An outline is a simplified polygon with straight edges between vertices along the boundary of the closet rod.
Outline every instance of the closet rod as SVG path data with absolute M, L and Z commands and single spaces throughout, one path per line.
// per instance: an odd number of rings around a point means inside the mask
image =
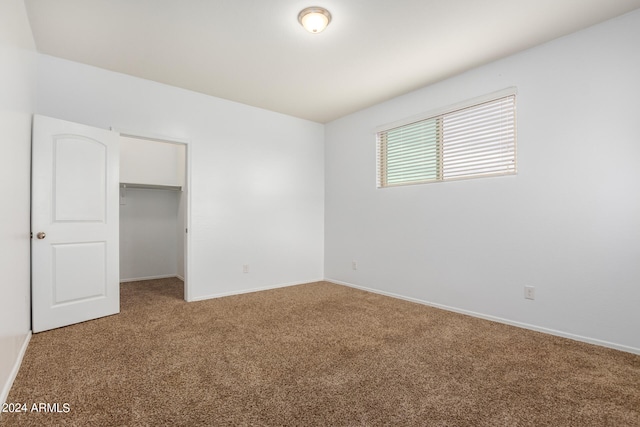
M 182 186 L 158 185 L 149 184 L 129 183 L 120 183 L 120 188 L 128 189 L 156 189 L 165 190 L 182 191 Z

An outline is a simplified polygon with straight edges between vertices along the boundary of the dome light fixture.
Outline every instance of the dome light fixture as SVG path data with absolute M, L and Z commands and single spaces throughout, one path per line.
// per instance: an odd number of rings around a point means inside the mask
M 328 10 L 321 7 L 314 6 L 312 7 L 307 7 L 300 12 L 298 16 L 298 20 L 305 29 L 311 33 L 320 33 L 326 28 L 331 21 L 331 15 Z

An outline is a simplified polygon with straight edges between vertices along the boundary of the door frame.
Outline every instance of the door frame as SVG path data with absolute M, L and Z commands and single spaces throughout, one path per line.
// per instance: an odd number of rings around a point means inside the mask
M 177 145 L 184 145 L 185 149 L 185 183 L 183 187 L 183 198 L 186 192 L 185 209 L 184 213 L 186 232 L 184 238 L 184 300 L 188 302 L 193 302 L 191 288 L 189 285 L 189 274 L 191 270 L 190 260 L 191 258 L 191 205 L 191 149 L 190 140 L 159 135 L 146 132 L 131 131 L 116 129 L 112 126 L 111 129 L 117 131 L 121 137 L 126 137 Z

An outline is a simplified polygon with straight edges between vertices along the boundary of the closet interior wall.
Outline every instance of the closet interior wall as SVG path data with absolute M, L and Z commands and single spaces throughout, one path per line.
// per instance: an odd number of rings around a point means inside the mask
M 120 278 L 121 282 L 168 277 L 179 277 L 184 280 L 184 244 L 186 195 L 184 190 L 185 152 L 184 145 L 126 137 L 121 137 L 120 179 Z

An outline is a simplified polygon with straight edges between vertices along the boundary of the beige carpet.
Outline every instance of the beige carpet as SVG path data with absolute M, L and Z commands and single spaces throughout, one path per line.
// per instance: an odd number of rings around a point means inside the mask
M 273 426 L 287 425 L 376 426 L 380 425 L 463 426 L 640 426 L 640 356 L 585 344 L 423 306 L 328 283 L 315 283 L 188 304 L 182 300 L 182 282 L 172 279 L 122 284 L 122 314 L 34 335 L 8 401 L 28 403 L 69 403 L 70 412 L 2 414 L 2 425 L 151 426 L 238 425 Z

